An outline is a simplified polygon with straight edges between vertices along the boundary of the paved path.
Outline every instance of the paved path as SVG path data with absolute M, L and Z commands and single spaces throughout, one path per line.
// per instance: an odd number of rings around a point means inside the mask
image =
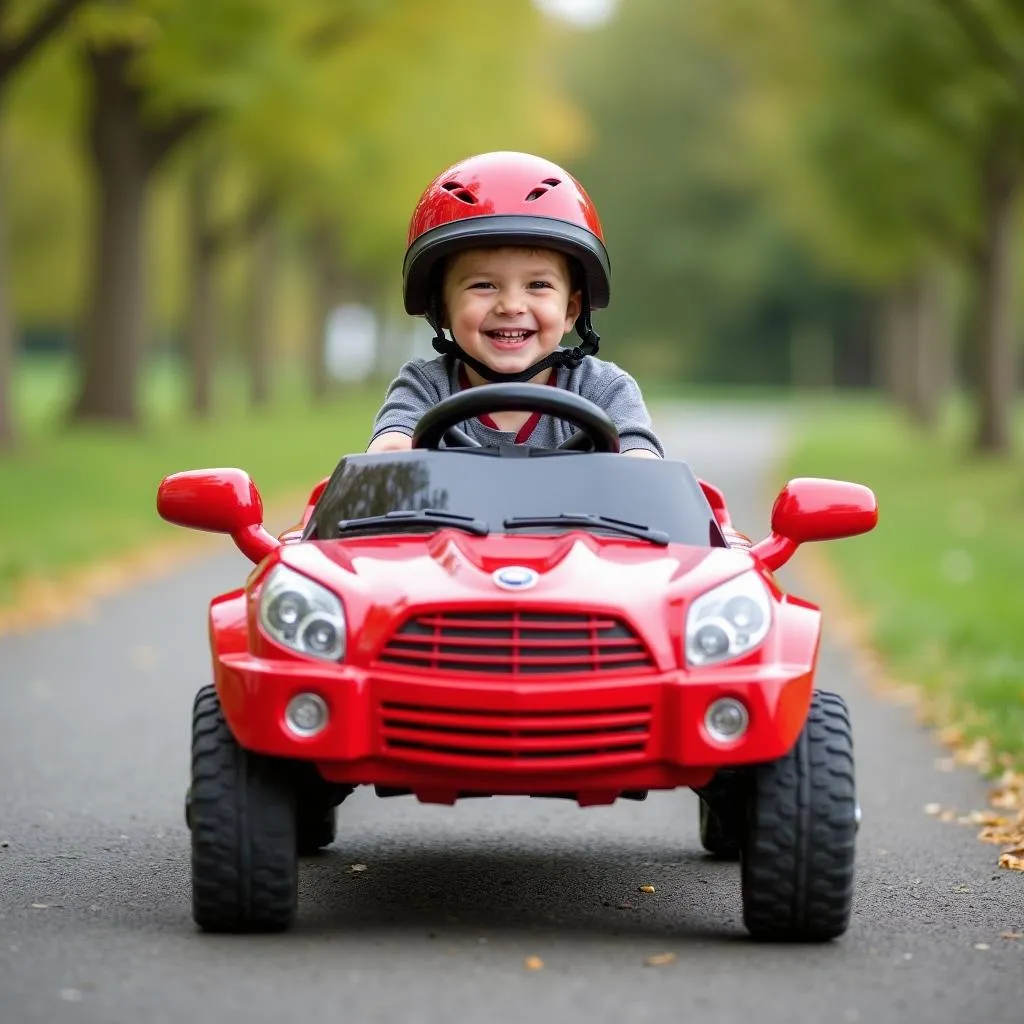
M 92 619 L 0 638 L 0 993 L 0 1024 L 340 1021 L 469 1021 L 580 1024 L 699 1020 L 702 1024 L 868 1022 L 1021 1024 L 1024 1019 L 1024 942 L 1000 938 L 1000 932 L 1024 931 L 1024 877 L 995 868 L 996 849 L 975 842 L 973 830 L 929 819 L 922 807 L 933 800 L 963 810 L 983 806 L 985 786 L 970 774 L 937 772 L 938 749 L 901 708 L 870 697 L 843 649 L 825 644 L 820 681 L 846 695 L 853 710 L 862 812 L 855 920 L 845 938 L 823 947 L 768 946 L 749 943 L 742 928 L 737 868 L 705 859 L 696 838 L 697 800 L 687 791 L 588 811 L 557 801 L 466 801 L 452 810 L 358 793 L 341 808 L 341 841 L 320 859 L 304 862 L 299 923 L 288 935 L 214 938 L 197 933 L 190 920 L 187 834 L 182 820 L 191 698 L 207 677 L 205 602 L 243 579 L 247 562 L 228 552 L 102 602 Z M 702 412 L 672 409 L 657 416 L 671 451 L 727 490 L 738 527 L 760 537 L 778 481 L 767 469 L 785 434 L 782 415 L 743 409 Z M 646 958 L 668 952 L 677 959 L 663 966 L 645 966 Z M 528 956 L 541 957 L 543 970 L 524 969 Z

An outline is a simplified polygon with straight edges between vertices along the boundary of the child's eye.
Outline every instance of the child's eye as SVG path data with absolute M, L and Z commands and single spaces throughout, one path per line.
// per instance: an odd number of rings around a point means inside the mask
M 469 286 L 470 289 L 488 289 L 493 287 L 492 283 L 488 281 L 479 281 L 475 282 L 472 282 Z
M 544 289 L 552 287 L 551 282 L 544 280 L 531 281 L 529 287 L 533 289 Z

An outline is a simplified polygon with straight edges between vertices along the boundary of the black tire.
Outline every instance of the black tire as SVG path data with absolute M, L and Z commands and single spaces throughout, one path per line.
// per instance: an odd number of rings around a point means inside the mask
M 852 903 L 857 820 L 852 733 L 846 702 L 837 694 L 815 691 L 805 725 L 792 750 L 779 760 L 757 766 L 753 772 L 748 825 L 742 849 L 742 890 L 744 923 L 752 936 L 761 940 L 822 942 L 840 936 L 848 927 Z
M 311 803 L 303 805 L 300 801 L 297 822 L 297 851 L 300 856 L 314 855 L 334 842 L 337 829 L 337 807 L 331 806 L 325 809 L 322 804 Z
M 719 860 L 734 861 L 740 859 L 740 839 L 725 828 L 722 822 L 705 800 L 701 799 L 699 803 L 699 817 L 700 839 L 704 850 Z
M 297 837 L 294 787 L 285 763 L 241 749 L 226 723 L 214 687 L 203 687 L 196 696 L 193 709 L 192 776 L 189 805 L 192 845 L 193 919 L 203 930 L 217 932 L 279 931 L 291 926 L 297 906 Z

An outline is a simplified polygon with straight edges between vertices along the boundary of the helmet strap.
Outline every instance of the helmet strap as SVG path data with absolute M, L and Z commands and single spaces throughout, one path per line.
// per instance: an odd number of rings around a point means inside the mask
M 503 373 L 496 371 L 463 351 L 454 339 L 446 336 L 441 325 L 440 304 L 436 295 L 431 298 L 425 318 L 436 333 L 431 346 L 440 354 L 457 358 L 476 372 L 479 376 L 492 383 L 515 383 L 527 381 L 548 368 L 565 367 L 571 369 L 578 367 L 588 355 L 597 355 L 600 339 L 591 322 L 591 312 L 588 299 L 584 296 L 581 312 L 576 321 L 576 330 L 582 340 L 582 344 L 569 348 L 560 347 L 536 363 L 517 373 Z

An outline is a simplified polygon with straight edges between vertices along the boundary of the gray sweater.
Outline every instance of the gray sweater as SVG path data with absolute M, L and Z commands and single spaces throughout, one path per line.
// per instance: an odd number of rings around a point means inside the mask
M 601 407 L 615 423 L 620 435 L 621 450 L 646 449 L 664 458 L 663 446 L 655 433 L 638 384 L 632 376 L 612 362 L 588 355 L 577 369 L 556 368 L 555 386 L 580 395 Z M 440 357 L 429 360 L 415 359 L 405 363 L 389 386 L 373 427 L 371 442 L 383 433 L 398 432 L 411 436 L 421 416 L 444 399 L 460 390 L 459 365 L 455 360 Z M 566 422 L 544 414 L 517 432 L 499 430 L 476 418 L 461 424 L 462 429 L 483 445 L 522 443 L 538 447 L 555 448 L 568 439 L 577 428 Z

